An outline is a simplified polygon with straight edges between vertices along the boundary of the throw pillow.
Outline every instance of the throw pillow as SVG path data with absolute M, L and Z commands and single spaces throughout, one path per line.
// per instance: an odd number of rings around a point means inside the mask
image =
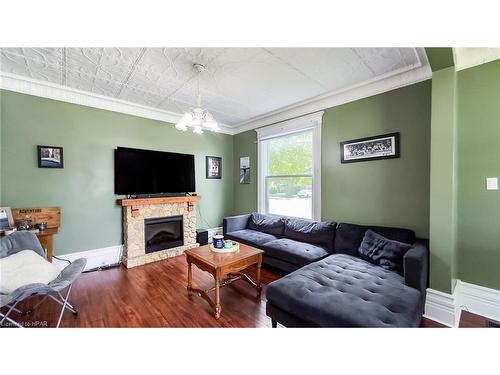
M 252 213 L 251 217 L 247 225 L 249 229 L 255 230 L 266 233 L 280 236 L 283 235 L 284 227 L 284 222 L 282 217 L 278 216 L 259 214 L 261 213 Z
M 9 294 L 18 288 L 29 284 L 38 283 L 47 284 L 56 278 L 60 273 L 60 269 L 32 250 L 23 250 L 15 254 L 0 259 L 0 294 Z
M 285 218 L 285 227 L 284 236 L 288 238 L 303 242 L 317 244 L 326 248 L 331 251 L 333 250 L 333 245 L 335 234 L 336 222 L 315 222 L 310 220 L 293 218 Z
M 401 274 L 403 274 L 403 258 L 405 254 L 411 247 L 412 245 L 388 239 L 376 233 L 371 230 L 367 230 L 358 251 L 359 254 L 366 260 L 385 269 Z

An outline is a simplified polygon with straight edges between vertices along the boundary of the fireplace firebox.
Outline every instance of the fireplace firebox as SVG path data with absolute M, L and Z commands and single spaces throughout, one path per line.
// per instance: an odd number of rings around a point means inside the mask
M 145 234 L 145 253 L 151 253 L 184 245 L 183 220 L 183 215 L 174 216 L 157 218 L 146 219 L 144 220 Z

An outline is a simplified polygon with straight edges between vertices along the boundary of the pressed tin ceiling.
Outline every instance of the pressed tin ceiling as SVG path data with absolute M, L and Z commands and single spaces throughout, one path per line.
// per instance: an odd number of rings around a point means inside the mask
M 423 49 L 415 48 L 1 48 L 0 72 L 22 76 L 35 80 L 43 81 L 176 113 L 182 113 L 195 104 L 198 79 L 192 65 L 198 63 L 206 65 L 206 71 L 200 75 L 200 91 L 203 99 L 202 106 L 210 111 L 218 121 L 230 127 L 235 127 L 272 112 L 352 87 L 394 76 L 419 68 L 428 63 Z

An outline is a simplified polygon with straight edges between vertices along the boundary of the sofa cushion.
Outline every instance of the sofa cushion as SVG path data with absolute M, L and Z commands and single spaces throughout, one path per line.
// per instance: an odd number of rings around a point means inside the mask
M 258 213 L 252 213 L 247 225 L 248 229 L 250 229 L 274 235 L 282 236 L 284 231 L 284 222 L 282 216 L 266 215 Z
M 277 239 L 277 237 L 273 235 L 249 229 L 242 230 L 226 233 L 226 238 L 234 240 L 251 246 L 262 247 L 266 243 Z
M 326 248 L 331 252 L 333 249 L 333 241 L 334 241 L 336 222 L 316 222 L 309 220 L 293 218 L 286 218 L 285 221 L 284 236 L 291 239 L 303 242 L 312 243 L 319 245 Z
M 404 279 L 399 275 L 363 260 L 346 254 L 334 254 L 299 269 L 269 284 L 266 293 L 268 303 L 313 326 L 322 327 L 419 327 L 421 316 L 419 306 L 420 291 L 404 285 Z
M 415 241 L 415 234 L 413 231 L 406 229 L 386 227 L 360 225 L 345 223 L 339 223 L 336 229 L 336 233 L 334 243 L 334 249 L 335 253 L 343 253 L 355 256 L 358 256 L 358 249 L 362 241 L 366 231 L 370 229 L 372 231 L 389 239 L 404 243 L 413 244 Z
M 364 259 L 387 270 L 396 272 L 402 275 L 403 273 L 403 258 L 405 254 L 411 247 L 411 245 L 388 239 L 370 230 L 367 230 L 358 251 L 362 259 Z
M 286 238 L 282 238 L 265 243 L 263 249 L 266 255 L 275 258 L 280 259 L 298 266 L 303 266 L 329 255 L 325 248 L 312 244 L 301 242 Z

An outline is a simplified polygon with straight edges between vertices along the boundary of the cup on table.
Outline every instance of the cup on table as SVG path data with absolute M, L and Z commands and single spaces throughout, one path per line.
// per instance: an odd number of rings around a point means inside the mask
M 221 249 L 224 247 L 224 236 L 222 235 L 214 235 L 213 238 L 213 244 L 214 248 Z

